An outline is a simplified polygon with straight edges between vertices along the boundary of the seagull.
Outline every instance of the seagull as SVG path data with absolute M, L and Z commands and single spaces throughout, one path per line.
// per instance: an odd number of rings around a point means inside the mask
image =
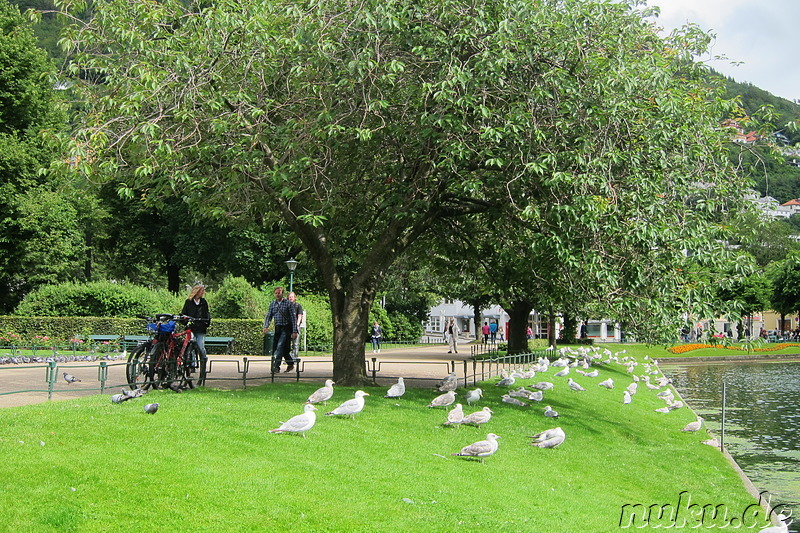
M 456 393 L 452 391 L 447 392 L 438 396 L 432 400 L 428 407 L 445 407 L 450 405 L 454 403 L 455 399 Z
M 485 457 L 493 455 L 497 451 L 498 447 L 497 439 L 501 437 L 492 433 L 488 433 L 486 440 L 479 441 L 464 447 L 460 452 L 451 454 L 455 456 L 478 457 L 483 464 Z
M 159 407 L 159 403 L 152 403 L 144 406 L 144 412 L 150 414 L 155 414 Z
M 668 407 L 671 410 L 682 408 L 685 404 L 681 401 L 676 401 L 669 404 Z
M 554 376 L 561 377 L 566 376 L 568 373 L 569 375 L 570 370 L 568 366 L 566 366 L 561 370 L 555 373 Z
M 573 380 L 574 379 L 570 378 L 568 380 L 568 384 L 571 389 L 575 391 L 585 391 L 585 388 L 584 388 Z
M 403 377 L 399 377 L 397 383 L 392 385 L 387 392 L 385 396 L 387 398 L 398 398 L 402 396 L 405 392 L 405 386 L 404 382 Z
M 549 382 L 539 382 L 533 385 L 532 384 L 532 388 L 535 388 L 543 391 L 553 389 L 554 387 L 553 383 Z
M 530 444 L 541 448 L 553 448 L 558 446 L 564 442 L 566 435 L 560 427 L 552 429 L 533 436 L 538 440 Z
M 482 396 L 482 389 L 478 388 L 467 392 L 466 397 L 467 404 L 470 405 L 478 401 Z
M 335 382 L 329 379 L 327 379 L 324 386 L 318 389 L 310 395 L 306 402 L 306 403 L 311 404 L 319 403 L 321 402 L 326 403 L 332 396 L 334 392 L 333 386 Z
M 627 390 L 623 392 L 623 404 L 625 404 L 626 405 L 631 403 L 632 402 L 632 398 L 630 393 Z
M 470 414 L 464 417 L 461 422 L 463 424 L 468 424 L 478 426 L 488 422 L 491 418 L 493 411 L 488 407 L 484 407 L 481 411 L 477 411 Z
M 455 372 L 451 372 L 451 373 L 437 384 L 437 388 L 440 392 L 444 392 L 453 391 L 457 389 L 458 385 L 458 380 Z
M 528 404 L 510 396 L 506 394 L 501 397 L 502 402 L 522 407 L 526 407 L 530 404 Z
M 610 390 L 614 388 L 614 383 L 612 378 L 609 378 L 599 383 L 597 384 Z
M 665 414 L 670 412 L 670 409 L 667 407 L 661 407 L 663 408 L 654 409 L 655 412 L 663 413 Z
M 464 416 L 462 404 L 458 403 L 447 415 L 447 420 L 444 425 L 458 424 L 462 423 Z
M 495 384 L 497 386 L 511 386 L 515 384 L 516 380 L 516 379 L 512 374 L 511 376 L 505 377 Z
M 599 372 L 596 368 L 595 370 L 585 373 L 585 376 L 588 377 L 597 377 L 599 374 Z
M 627 392 L 631 395 L 635 395 L 638 390 L 638 383 L 633 382 L 635 383 L 631 383 L 626 389 L 626 393 Z
M 346 401 L 332 411 L 324 414 L 329 415 L 349 415 L 354 419 L 356 414 L 362 411 L 365 403 L 364 396 L 369 396 L 369 393 L 359 390 L 354 393 L 355 398 Z
M 690 432 L 696 432 L 701 428 L 702 424 L 703 418 L 698 416 L 696 421 L 691 422 L 686 425 L 681 431 Z
M 280 433 L 287 432 L 300 433 L 305 439 L 305 432 L 311 429 L 314 425 L 316 421 L 316 413 L 317 409 L 312 403 L 306 403 L 304 407 L 304 413 L 295 416 L 291 418 L 286 422 L 282 422 L 280 428 L 270 429 L 269 433 Z
M 82 380 L 78 378 L 73 375 L 66 372 L 63 372 L 63 377 L 67 383 L 81 382 Z
M 783 514 L 778 514 L 776 518 L 780 525 L 768 527 L 761 530 L 757 533 L 789 533 L 788 525 L 786 521 L 789 518 Z
M 533 392 L 529 391 L 528 392 L 528 399 L 531 400 L 539 402 L 542 401 L 543 397 L 543 392 L 539 390 Z
M 547 417 L 555 418 L 559 418 L 559 414 L 549 405 L 545 407 L 544 414 Z

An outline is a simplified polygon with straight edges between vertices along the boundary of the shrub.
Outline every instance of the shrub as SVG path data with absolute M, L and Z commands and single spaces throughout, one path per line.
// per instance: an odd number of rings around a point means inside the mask
M 46 317 L 64 316 L 107 317 L 134 317 L 138 314 L 150 315 L 166 312 L 179 312 L 182 307 L 183 299 L 164 290 L 155 290 L 132 284 L 103 281 L 80 283 L 70 282 L 43 286 L 27 294 L 15 311 L 14 315 Z
M 298 302 L 303 308 L 306 315 L 306 328 L 307 344 L 309 348 L 319 346 L 328 346 L 333 343 L 333 330 L 332 315 L 328 298 L 324 296 L 313 294 L 298 296 Z
M 424 332 L 423 326 L 415 318 L 400 314 L 393 314 L 391 317 L 391 321 L 394 328 L 394 336 L 390 339 L 401 341 L 418 341 L 422 336 Z
M 267 310 L 259 304 L 258 290 L 251 286 L 244 277 L 234 277 L 229 275 L 225 277 L 217 290 L 208 293 L 209 307 L 214 318 L 226 318 L 253 319 L 263 318 Z

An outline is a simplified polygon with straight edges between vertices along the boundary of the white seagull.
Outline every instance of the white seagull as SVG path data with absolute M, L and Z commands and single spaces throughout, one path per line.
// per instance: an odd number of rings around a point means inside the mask
M 502 402 L 517 406 L 524 407 L 530 405 L 510 396 L 506 394 L 501 397 Z
M 387 392 L 385 396 L 387 398 L 398 398 L 402 396 L 405 392 L 405 386 L 403 377 L 399 377 L 397 383 L 392 385 Z
M 458 403 L 447 415 L 447 420 L 444 425 L 460 424 L 464 417 L 463 409 L 462 404 Z
M 316 421 L 316 413 L 317 409 L 312 403 L 307 403 L 304 407 L 304 413 L 295 416 L 291 418 L 286 422 L 282 422 L 280 428 L 270 429 L 269 433 L 282 433 L 284 432 L 299 433 L 305 438 L 305 432 L 311 429 L 314 425 Z
M 702 426 L 703 418 L 698 416 L 696 421 L 691 422 L 686 425 L 681 431 L 688 432 L 695 432 L 699 430 Z
M 369 396 L 369 394 L 363 391 L 359 390 L 354 393 L 354 398 L 346 401 L 332 411 L 324 414 L 329 416 L 334 415 L 348 415 L 354 419 L 356 414 L 363 410 L 365 403 L 364 396 Z
M 612 378 L 609 378 L 599 383 L 597 384 L 610 390 L 614 388 L 614 383 Z
M 544 411 L 544 415 L 547 417 L 555 418 L 559 418 L 559 414 L 549 405 L 545 407 Z
M 458 380 L 455 372 L 451 372 L 451 373 L 437 384 L 437 389 L 441 392 L 447 392 L 456 390 L 458 386 Z
M 310 395 L 306 402 L 306 403 L 313 404 L 322 402 L 326 402 L 332 397 L 334 390 L 333 388 L 334 382 L 329 379 L 325 381 L 325 385 L 314 392 Z
M 566 435 L 560 427 L 558 427 L 553 429 L 543 432 L 534 436 L 536 439 L 531 445 L 541 448 L 553 448 L 558 446 L 564 442 Z
M 545 390 L 550 390 L 554 388 L 554 387 L 553 383 L 549 382 L 539 382 L 531 386 L 533 388 L 544 391 Z
M 566 367 L 559 371 L 554 374 L 554 376 L 561 377 L 568 375 L 570 371 L 570 369 L 567 365 Z
M 479 388 L 473 390 L 466 393 L 466 401 L 468 405 L 470 405 L 475 402 L 479 401 L 482 396 L 482 390 Z
M 497 451 L 498 447 L 497 439 L 501 437 L 490 432 L 487 436 L 486 440 L 479 441 L 464 447 L 460 452 L 451 454 L 455 456 L 476 457 L 480 458 L 482 464 L 484 462 L 484 458 L 492 455 Z
M 568 385 L 572 390 L 577 391 L 585 391 L 585 388 L 584 388 L 573 380 L 574 379 L 570 378 L 568 380 Z
M 623 404 L 629 404 L 632 402 L 632 398 L 630 393 L 627 390 L 623 392 Z

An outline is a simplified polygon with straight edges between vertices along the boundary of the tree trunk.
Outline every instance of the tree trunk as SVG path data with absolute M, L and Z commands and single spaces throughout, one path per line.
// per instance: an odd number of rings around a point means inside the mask
M 508 353 L 509 355 L 529 352 L 527 336 L 527 329 L 528 319 L 533 308 L 533 303 L 526 301 L 513 301 L 508 311 L 510 319 L 508 338 Z
M 476 340 L 480 340 L 481 343 L 483 338 L 482 336 L 481 311 L 481 300 L 476 300 L 471 302 L 470 302 L 472 307 L 474 316 L 473 319 Z
M 563 328 L 560 336 L 562 343 L 567 344 L 573 344 L 576 342 L 577 326 L 577 321 L 573 315 L 564 313 L 563 316 Z
M 174 264 L 170 261 L 168 261 L 167 266 L 167 273 L 168 289 L 171 293 L 176 294 L 180 293 L 181 287 L 180 270 L 180 266 Z
M 347 292 L 341 290 L 335 291 L 331 296 L 331 302 L 334 331 L 333 364 L 333 379 L 338 385 L 347 386 L 358 386 L 371 383 L 366 372 L 365 343 L 370 309 L 375 297 L 376 291 L 365 287 L 354 287 Z
M 555 314 L 551 309 L 548 313 L 548 341 L 549 345 L 555 347 L 557 344 L 556 329 Z

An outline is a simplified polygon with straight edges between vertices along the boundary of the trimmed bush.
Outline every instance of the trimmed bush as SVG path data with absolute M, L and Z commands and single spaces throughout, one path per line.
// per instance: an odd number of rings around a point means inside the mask
M 229 275 L 225 277 L 218 289 L 208 293 L 207 299 L 213 317 L 226 318 L 257 319 L 265 315 L 266 309 L 261 306 L 259 302 L 258 290 L 253 287 L 244 277 L 234 277 Z
M 138 314 L 149 315 L 166 312 L 179 312 L 185 298 L 173 295 L 165 290 L 155 290 L 132 284 L 103 281 L 84 283 L 74 283 L 70 282 L 43 286 L 29 293 L 15 310 L 14 315 L 37 317 L 134 317 Z

